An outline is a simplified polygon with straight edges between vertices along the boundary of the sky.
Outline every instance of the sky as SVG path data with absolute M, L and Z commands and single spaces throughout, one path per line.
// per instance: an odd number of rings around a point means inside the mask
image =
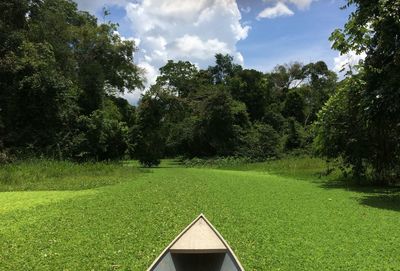
M 205 68 L 214 63 L 214 55 L 218 53 L 229 54 L 233 56 L 235 61 L 246 68 L 259 70 L 265 72 L 271 71 L 276 65 L 294 62 L 307 63 L 322 60 L 326 62 L 330 68 L 338 72 L 347 64 L 353 64 L 363 57 L 352 54 L 340 56 L 338 52 L 331 49 L 331 44 L 328 38 L 334 29 L 343 27 L 352 9 L 340 10 L 346 0 L 96 0 L 75 0 L 78 4 L 78 8 L 90 12 L 98 17 L 99 23 L 110 20 L 119 24 L 118 33 L 125 39 L 134 40 L 138 48 L 135 58 L 135 62 L 146 71 L 147 87 L 154 82 L 158 73 L 158 69 L 170 59 L 175 60 L 188 60 L 201 68 Z M 136 91 L 125 96 L 131 103 L 136 103 L 140 96 L 140 92 Z M 102 15 L 104 6 L 110 11 L 110 15 L 106 18 Z

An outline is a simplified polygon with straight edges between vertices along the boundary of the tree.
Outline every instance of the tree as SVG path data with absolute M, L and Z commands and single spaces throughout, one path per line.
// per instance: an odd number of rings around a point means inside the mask
M 208 86 L 203 89 L 198 91 L 196 97 L 194 97 L 189 106 L 193 111 L 183 120 L 180 131 L 174 133 L 182 136 L 178 137 L 184 145 L 186 150 L 185 154 L 192 157 L 198 156 L 202 157 L 219 156 L 227 156 L 233 154 L 237 145 L 239 138 L 240 130 L 249 127 L 249 120 L 245 105 L 239 101 L 235 101 L 227 90 L 222 86 Z
M 333 93 L 334 93 L 337 86 L 337 76 L 335 72 L 329 70 L 325 62 L 319 61 L 315 63 L 309 63 L 303 67 L 304 78 L 301 85 L 299 90 L 302 94 L 305 103 L 304 108 L 305 117 L 304 120 L 304 126 L 306 126 L 310 123 L 316 120 L 316 117 L 318 112 Z
M 80 138 L 79 142 L 74 146 L 74 159 L 82 161 L 93 160 L 118 160 L 123 158 L 127 151 L 128 147 L 128 127 L 126 123 L 122 121 L 122 117 L 113 101 L 107 100 L 106 105 L 103 110 L 97 110 L 88 116 L 82 116 L 79 118 L 80 132 L 80 136 L 75 135 L 75 139 Z
M 216 65 L 211 67 L 209 67 L 209 70 L 212 75 L 215 85 L 216 84 L 224 83 L 225 81 L 228 77 L 232 77 L 234 74 L 242 69 L 240 65 L 235 64 L 233 61 L 233 57 L 227 54 L 225 55 L 219 53 L 215 55 L 216 61 Z
M 56 143 L 58 133 L 71 116 L 71 110 L 77 109 L 75 105 L 78 93 L 71 82 L 60 73 L 57 69 L 57 63 L 51 45 L 47 43 L 33 43 L 25 40 L 18 48 L 17 55 L 12 54 L 14 66 L 2 71 L 13 79 L 11 84 L 4 87 L 3 91 L 4 98 L 1 103 L 1 114 L 4 120 L 5 145 L 25 148 L 28 144 L 44 150 Z
M 143 166 L 150 167 L 160 165 L 160 159 L 163 157 L 165 148 L 165 137 L 162 132 L 164 109 L 163 103 L 159 96 L 151 96 L 154 91 L 144 95 L 141 100 L 138 108 L 137 125 L 131 130 L 131 134 L 134 138 L 135 145 L 133 148 L 134 155 Z
M 297 127 L 296 126 L 296 121 L 292 118 L 291 117 L 288 121 L 288 131 L 287 138 L 285 143 L 285 147 L 287 150 L 291 150 L 296 149 L 301 147 L 302 142 L 300 134 Z
M 273 71 L 270 75 L 270 80 L 274 87 L 276 93 L 278 97 L 282 100 L 284 100 L 286 96 L 290 89 L 297 87 L 301 82 L 304 77 L 303 66 L 300 62 L 294 62 L 294 63 L 282 65 L 278 65 Z
M 271 102 L 268 89 L 270 87 L 266 78 L 263 73 L 255 70 L 249 70 L 245 69 L 237 72 L 233 77 L 229 79 L 227 84 L 234 99 L 238 100 L 242 102 L 246 105 L 249 115 L 252 121 L 257 120 L 261 120 L 265 114 L 269 102 Z
M 303 97 L 296 91 L 295 90 L 291 90 L 287 95 L 286 99 L 284 103 L 283 112 L 284 116 L 288 117 L 292 117 L 295 118 L 298 122 L 303 123 L 305 117 L 304 116 L 304 109 L 305 105 Z
M 365 84 L 360 74 L 346 79 L 341 83 L 336 93 L 330 98 L 326 104 L 318 114 L 318 119 L 314 126 L 316 136 L 314 142 L 314 147 L 318 154 L 332 160 L 339 158 L 343 161 L 345 167 L 351 169 L 354 176 L 357 180 L 362 180 L 365 176 L 368 165 L 368 158 L 370 147 L 370 143 L 368 137 L 366 137 L 366 127 L 359 124 L 363 122 L 361 113 L 362 109 L 361 99 Z
M 142 86 L 141 70 L 133 63 L 133 54 L 136 49 L 133 42 L 123 40 L 116 33 L 117 25 L 110 23 L 98 24 L 96 18 L 88 13 L 78 11 L 76 2 L 64 0 L 25 0 L 17 1 L 13 0 L 0 3 L 0 114 L 2 125 L 0 132 L 5 148 L 24 151 L 28 148 L 34 152 L 61 158 L 70 158 L 84 152 L 103 157 L 85 149 L 79 150 L 89 138 L 97 138 L 84 134 L 90 130 L 87 125 L 101 127 L 116 131 L 123 121 L 116 122 L 102 117 L 107 110 L 106 105 L 109 95 L 118 95 L 126 90 L 131 91 Z M 116 155 L 106 152 L 113 157 L 104 157 L 104 159 L 112 158 Z M 97 139 L 90 145 L 98 143 Z
M 178 96 L 186 97 L 193 89 L 195 84 L 194 80 L 198 71 L 195 65 L 187 61 L 180 61 L 176 62 L 169 60 L 166 65 L 160 68 L 160 76 L 157 77 L 157 84 L 161 85 L 165 87 L 173 88 Z
M 280 155 L 278 135 L 283 138 L 302 131 L 301 125 L 307 126 L 315 120 L 315 115 L 336 87 L 336 75 L 329 70 L 324 62 L 306 64 L 294 63 L 277 66 L 273 72 L 265 74 L 256 70 L 244 69 L 229 55 L 215 54 L 215 65 L 201 70 L 188 61 L 168 61 L 160 70 L 156 83 L 143 95 L 137 109 L 119 95 L 143 87 L 142 72 L 134 63 L 135 44 L 120 37 L 116 32 L 118 25 L 109 22 L 99 23 L 95 17 L 86 12 L 78 11 L 76 2 L 68 0 L 13 0 L 0 2 L 0 148 L 16 153 L 27 152 L 63 159 L 86 160 L 99 160 L 122 159 L 128 154 L 141 160 L 144 165 L 151 166 L 158 164 L 161 158 L 168 156 L 249 156 L 258 160 Z M 294 130 L 285 126 L 290 118 L 295 118 Z M 104 18 L 110 13 L 105 11 Z
M 242 140 L 237 148 L 236 155 L 241 156 L 248 157 L 252 159 L 261 161 L 270 158 L 278 157 L 281 151 L 280 149 L 279 134 L 274 130 L 272 126 L 265 124 L 261 122 L 256 122 L 248 129 L 242 131 L 244 134 Z
M 364 82 L 355 104 L 351 99 L 350 110 L 356 114 L 358 121 L 352 129 L 365 132 L 364 136 L 369 144 L 365 146 L 363 141 L 354 142 L 358 151 L 346 152 L 350 164 L 359 170 L 361 161 L 372 169 L 374 180 L 383 184 L 388 184 L 397 178 L 400 174 L 398 165 L 400 161 L 400 106 L 398 102 L 400 98 L 400 82 L 397 77 L 400 72 L 400 52 L 399 48 L 400 40 L 400 1 L 373 1 L 349 0 L 347 6 L 353 5 L 355 10 L 342 30 L 335 30 L 332 35 L 333 47 L 343 54 L 353 51 L 359 54 L 365 52 L 366 56 L 360 76 L 360 81 Z

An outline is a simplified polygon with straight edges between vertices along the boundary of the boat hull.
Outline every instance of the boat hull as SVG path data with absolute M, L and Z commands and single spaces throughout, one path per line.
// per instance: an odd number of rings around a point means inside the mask
M 201 214 L 174 239 L 171 243 L 152 264 L 148 271 L 244 271 L 244 270 L 234 253 L 227 243 L 219 233 L 205 217 L 203 214 Z
M 240 267 L 236 264 L 234 258 L 228 253 L 218 253 L 196 254 L 177 254 L 168 252 L 155 266 L 151 271 L 241 271 Z

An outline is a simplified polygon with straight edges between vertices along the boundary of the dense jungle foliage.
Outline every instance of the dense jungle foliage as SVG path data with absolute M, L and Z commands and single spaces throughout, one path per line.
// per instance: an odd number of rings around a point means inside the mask
M 343 81 L 321 61 L 305 64 L 295 62 L 278 66 L 268 73 L 245 68 L 235 63 L 230 55 L 216 54 L 214 66 L 202 69 L 187 61 L 169 61 L 162 68 L 155 84 L 145 91 L 137 105 L 131 105 L 122 97 L 122 93 L 144 89 L 144 72 L 134 63 L 135 43 L 120 37 L 117 31 L 118 25 L 108 22 L 99 23 L 95 16 L 78 10 L 74 2 L 67 0 L 14 0 L 0 2 L 0 160 L 6 162 L 15 157 L 39 156 L 80 161 L 137 158 L 146 166 L 157 165 L 162 157 L 202 158 L 235 156 L 256 160 L 279 157 L 287 152 L 313 152 L 340 163 L 342 168 L 361 180 L 367 177 L 382 184 L 395 183 L 400 174 L 400 1 L 378 1 L 348 0 L 348 6 L 353 6 L 354 10 L 343 30 L 336 30 L 331 37 L 333 48 L 342 52 L 366 53 L 367 57 L 360 65 L 357 73 L 349 73 Z

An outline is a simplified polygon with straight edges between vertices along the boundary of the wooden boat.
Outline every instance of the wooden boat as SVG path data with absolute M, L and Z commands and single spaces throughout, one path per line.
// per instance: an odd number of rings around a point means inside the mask
M 237 258 L 227 243 L 223 238 L 202 213 L 185 229 L 178 235 L 153 263 L 147 271 L 244 271 L 244 270 Z

